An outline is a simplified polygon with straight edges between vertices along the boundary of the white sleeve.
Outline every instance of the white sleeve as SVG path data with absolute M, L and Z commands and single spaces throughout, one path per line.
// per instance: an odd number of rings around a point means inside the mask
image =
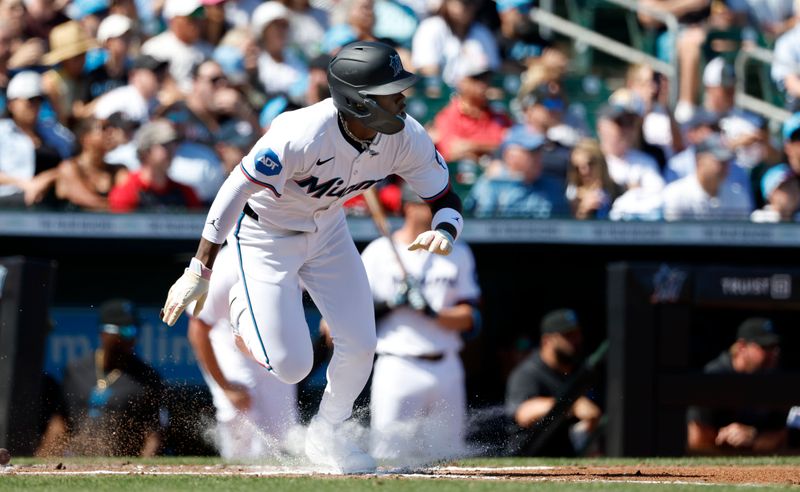
M 202 235 L 203 238 L 215 244 L 222 244 L 233 228 L 236 221 L 239 217 L 249 197 L 263 188 L 249 179 L 240 164 L 231 173 L 223 184 L 216 196 L 209 210 Z
M 396 173 L 405 180 L 418 195 L 426 201 L 434 200 L 446 192 L 449 188 L 449 171 L 443 157 L 439 154 L 430 138 L 422 126 L 412 118 L 407 117 L 408 141 L 405 151 L 400 157 Z

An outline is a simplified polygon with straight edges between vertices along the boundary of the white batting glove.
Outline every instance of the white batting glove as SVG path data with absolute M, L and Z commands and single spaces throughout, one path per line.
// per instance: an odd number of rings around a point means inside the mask
M 184 273 L 170 288 L 165 305 L 161 312 L 161 321 L 172 327 L 188 305 L 195 301 L 193 315 L 198 316 L 201 312 L 206 299 L 209 286 L 209 281 L 211 270 L 206 267 L 197 258 L 192 258 L 189 268 L 185 269 Z
M 449 255 L 453 248 L 454 238 L 446 231 L 439 229 L 426 231 L 420 234 L 408 248 L 409 251 L 424 249 L 432 253 L 443 255 Z

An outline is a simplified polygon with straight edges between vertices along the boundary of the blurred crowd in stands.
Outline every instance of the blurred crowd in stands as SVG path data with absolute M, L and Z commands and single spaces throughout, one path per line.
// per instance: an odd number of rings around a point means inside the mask
M 406 68 L 421 74 L 421 82 L 408 92 L 408 112 L 425 124 L 452 171 L 453 182 L 469 214 L 479 217 L 502 217 L 649 220 L 731 219 L 764 222 L 795 221 L 800 209 L 800 112 L 783 121 L 767 119 L 736 106 L 736 87 L 748 77 L 734 70 L 735 55 L 749 46 L 763 46 L 774 52 L 775 62 L 763 68 L 768 89 L 757 95 L 791 113 L 800 109 L 800 26 L 795 27 L 800 2 L 793 0 L 640 0 L 641 5 L 673 14 L 679 20 L 679 31 L 669 31 L 660 20 L 641 11 L 635 21 L 650 42 L 636 47 L 679 68 L 673 82 L 645 63 L 597 77 L 598 66 L 581 71 L 572 41 L 546 35 L 528 16 L 533 0 L 19 0 L 0 1 L 0 207 L 125 212 L 148 210 L 204 209 L 226 177 L 279 113 L 319 102 L 329 96 L 325 71 L 332 55 L 353 40 L 382 40 L 398 48 Z M 388 180 L 379 193 L 389 211 L 400 213 L 399 184 Z M 365 213 L 364 203 L 357 199 L 348 204 L 351 214 Z

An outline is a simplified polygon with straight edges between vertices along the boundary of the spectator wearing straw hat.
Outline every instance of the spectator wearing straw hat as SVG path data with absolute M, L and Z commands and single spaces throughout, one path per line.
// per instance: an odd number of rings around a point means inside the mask
M 168 24 L 168 30 L 150 39 L 142 45 L 142 53 L 158 59 L 168 61 L 170 74 L 182 92 L 186 93 L 190 92 L 192 81 L 192 70 L 205 60 L 211 58 L 213 47 L 201 39 L 201 22 L 204 17 L 204 10 L 200 0 L 166 0 L 162 13 Z
M 53 65 L 53 69 L 45 73 L 42 80 L 44 90 L 48 97 L 59 121 L 64 124 L 68 124 L 71 117 L 81 118 L 86 115 L 79 97 L 85 89 L 86 81 L 82 76 L 87 51 L 96 45 L 94 40 L 88 36 L 82 26 L 76 21 L 69 21 L 53 28 L 49 37 L 50 50 L 43 58 L 44 64 Z

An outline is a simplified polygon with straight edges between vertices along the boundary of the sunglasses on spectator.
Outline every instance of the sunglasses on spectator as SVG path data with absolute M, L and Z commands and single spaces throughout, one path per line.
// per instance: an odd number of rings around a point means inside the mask
M 223 84 L 228 82 L 227 78 L 223 75 L 217 75 L 219 76 L 209 77 L 205 77 L 205 79 L 213 85 L 218 85 Z

